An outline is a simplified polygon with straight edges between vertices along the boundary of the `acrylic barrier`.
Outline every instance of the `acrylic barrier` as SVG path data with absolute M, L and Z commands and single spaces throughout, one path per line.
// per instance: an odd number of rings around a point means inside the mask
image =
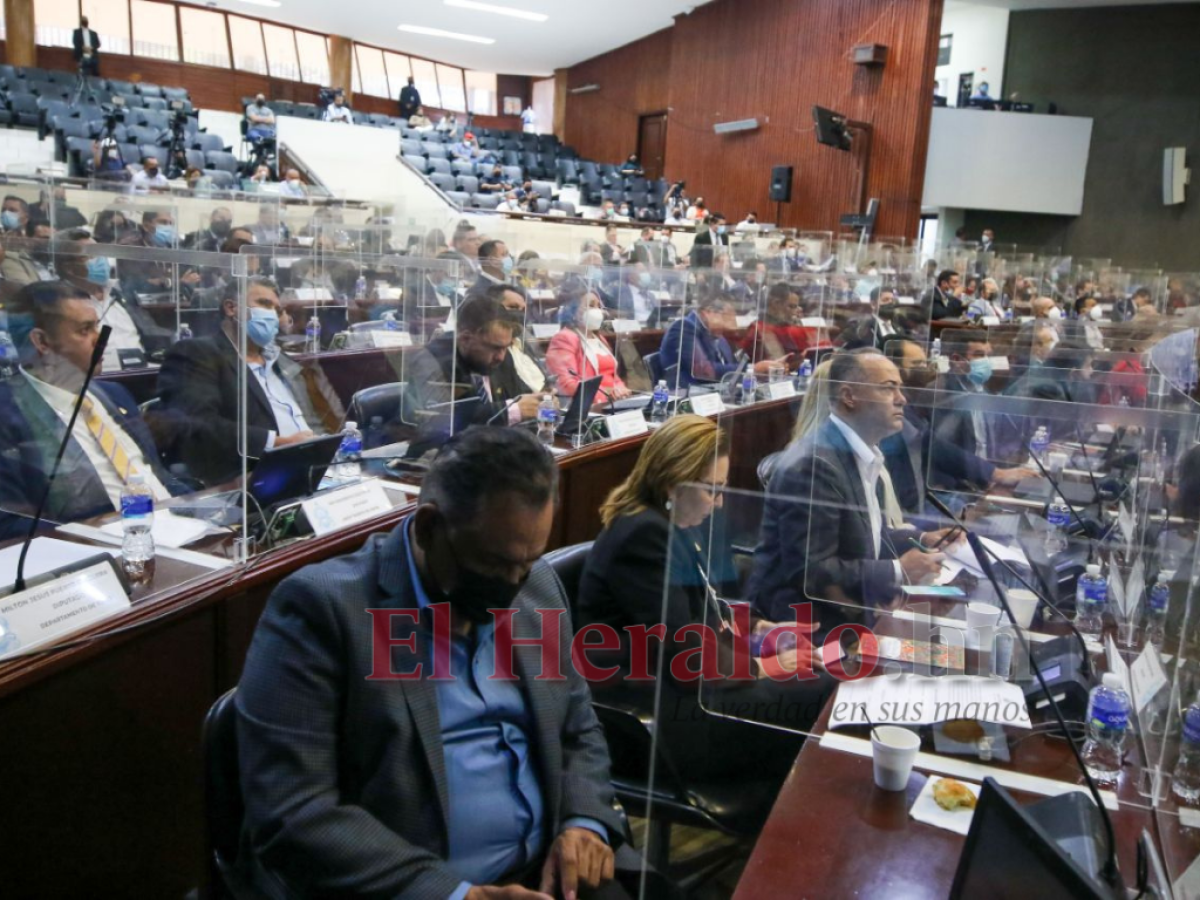
M 1200 785 L 1188 709 L 1197 695 L 1192 590 L 1197 579 L 1194 462 L 1200 415 L 1190 396 L 1155 368 L 1153 353 L 1112 355 L 1102 362 L 1144 369 L 1138 377 L 1104 368 L 1088 353 L 1024 382 L 1029 388 L 998 395 L 970 380 L 970 365 L 940 373 L 922 354 L 891 360 L 871 350 L 837 354 L 807 384 L 792 444 L 760 466 L 763 491 L 730 490 L 720 443 L 687 456 L 667 440 L 675 418 L 643 448 L 678 461 L 656 472 L 670 488 L 667 503 L 616 503 L 594 553 L 606 562 L 581 590 L 581 620 L 621 628 L 620 676 L 593 691 L 624 740 L 639 721 L 652 737 L 640 808 L 658 836 L 681 821 L 680 801 L 701 806 L 714 782 L 735 787 L 737 813 L 762 826 L 804 740 L 847 755 L 873 758 L 873 740 L 888 745 L 878 753 L 877 780 L 897 779 L 911 740 L 917 769 L 932 776 L 911 816 L 948 825 L 929 792 L 940 777 L 955 778 L 977 794 L 986 776 L 1027 800 L 1090 792 L 1070 741 L 1094 780 L 1113 838 L 1094 807 L 1097 873 L 1112 849 L 1127 887 L 1136 884 L 1136 841 L 1145 828 L 1172 881 L 1181 878 L 1200 852 L 1191 829 Z M 661 569 L 659 595 L 620 578 L 621 551 L 645 566 L 650 545 Z M 664 533 L 652 543 L 632 526 L 645 519 Z M 624 758 L 625 783 L 634 781 L 636 759 Z M 661 643 L 645 634 L 657 624 L 666 625 Z M 967 834 L 972 814 L 964 810 L 959 834 Z

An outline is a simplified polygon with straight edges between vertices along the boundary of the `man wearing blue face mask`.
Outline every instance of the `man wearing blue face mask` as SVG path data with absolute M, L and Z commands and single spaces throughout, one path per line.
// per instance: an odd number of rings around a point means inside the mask
M 636 263 L 623 269 L 623 281 L 617 299 L 617 309 L 625 317 L 631 318 L 644 325 L 656 309 L 656 301 L 650 292 L 653 285 L 654 279 L 642 263 Z
M 479 246 L 478 257 L 480 269 L 478 278 L 468 291 L 468 296 L 486 293 L 488 289 L 496 285 L 509 283 L 513 262 L 505 242 L 498 240 L 487 240 Z
M 240 473 L 239 422 L 245 415 L 247 456 L 256 460 L 264 451 L 339 431 L 344 415 L 342 405 L 318 366 L 300 364 L 282 352 L 276 342 L 283 310 L 274 281 L 254 276 L 245 283 L 245 308 L 239 310 L 242 283 L 234 282 L 225 289 L 221 332 L 212 337 L 178 342 L 170 349 L 158 377 L 163 421 L 171 430 L 168 458 L 184 463 L 191 474 L 211 486 L 226 482 Z M 239 409 L 239 376 L 244 367 L 248 395 L 246 410 Z M 246 356 L 240 359 L 238 348 L 243 328 L 246 341 Z
M 166 191 L 169 187 L 169 182 L 160 170 L 158 159 L 153 156 L 146 156 L 141 160 L 142 169 L 134 174 L 132 181 L 134 193 L 146 194 L 152 191 Z
M 729 247 L 729 239 L 725 217 L 720 213 L 714 213 L 706 219 L 708 228 L 697 236 L 690 251 L 690 262 L 693 269 L 713 268 L 715 256 L 714 251 L 716 247 Z
M 0 207 L 0 227 L 7 233 L 19 235 L 24 229 L 29 217 L 29 208 L 27 202 L 21 198 L 13 195 L 5 196 Z
M 988 385 L 993 375 L 992 352 L 987 333 L 981 330 L 954 329 L 945 331 L 941 334 L 943 351 L 949 358 L 949 372 L 942 377 L 940 389 L 959 395 L 945 409 L 935 412 L 933 426 L 936 435 L 954 443 L 969 454 L 993 461 L 1005 461 L 1016 458 L 1021 449 L 1019 435 L 1020 425 L 1005 414 L 987 410 Z

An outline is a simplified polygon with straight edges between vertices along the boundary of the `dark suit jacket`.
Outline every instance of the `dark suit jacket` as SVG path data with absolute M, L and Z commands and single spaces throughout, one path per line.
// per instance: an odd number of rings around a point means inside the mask
M 83 42 L 83 31 L 80 27 L 73 30 L 73 57 L 77 61 L 82 60 L 84 47 Z M 90 36 L 90 45 L 94 55 L 100 46 L 100 40 L 96 31 L 89 28 Z
M 407 127 L 407 119 L 413 115 L 421 104 L 421 98 L 419 92 L 415 86 L 411 85 L 406 85 L 401 91 L 398 100 L 399 111 Z
M 736 370 L 738 366 L 734 353 L 726 339 L 715 335 L 704 326 L 695 311 L 672 323 L 664 335 L 660 351 L 660 357 L 664 369 L 673 365 L 679 365 L 679 386 L 720 381 L 723 376 Z
M 24 537 L 43 493 L 58 448 L 66 432 L 65 424 L 22 375 L 0 382 L 0 538 Z M 81 520 L 116 511 L 97 473 L 80 444 L 71 437 L 45 510 L 46 521 L 61 523 Z M 157 448 L 132 396 L 120 385 L 93 380 L 89 393 L 101 403 L 122 429 L 134 440 L 161 483 L 174 494 L 187 493 L 187 488 L 164 470 Z
M 903 431 L 891 436 L 879 444 L 900 506 L 905 512 L 919 514 L 924 512 L 926 491 L 928 487 L 950 489 L 958 487 L 962 481 L 981 489 L 991 482 L 996 467 L 980 457 L 967 453 L 961 446 L 934 435 L 928 424 L 910 407 L 905 412 L 905 423 Z
M 457 356 L 453 335 L 439 335 L 427 344 L 425 348 L 407 357 L 404 375 L 406 386 L 402 414 L 405 424 L 421 426 L 422 422 L 419 413 L 435 405 L 479 395 L 480 382 L 472 374 L 465 360 Z M 483 403 L 471 423 L 481 425 L 490 423 L 502 426 L 507 424 L 507 417 L 498 414 L 508 401 L 532 391 L 518 376 L 510 354 L 506 354 L 503 363 L 490 373 L 492 403 Z
M 254 634 L 237 695 L 239 756 L 246 811 L 239 867 L 260 886 L 297 896 L 448 897 L 463 880 L 447 867 L 449 798 L 435 684 L 428 680 L 368 681 L 373 668 L 373 629 L 366 609 L 415 609 L 416 602 L 400 530 L 371 537 L 360 552 L 309 567 L 286 579 L 274 592 Z M 621 824 L 614 811 L 605 735 L 592 711 L 589 689 L 570 661 L 571 626 L 567 615 L 558 621 L 561 681 L 535 681 L 540 668 L 539 647 L 517 646 L 514 665 L 534 723 L 529 737 L 544 799 L 548 837 L 558 834 L 565 820 L 581 815 L 605 824 L 614 847 L 620 842 Z M 538 609 L 564 609 L 564 591 L 551 567 L 539 561 L 515 602 L 514 638 L 535 637 L 540 630 Z M 415 636 L 415 650 L 393 646 L 390 663 L 393 672 L 432 671 L 430 632 L 407 618 L 391 622 L 394 639 Z
M 775 467 L 768 489 L 760 535 L 747 592 L 759 613 L 775 621 L 793 621 L 792 604 L 822 599 L 838 602 L 816 602 L 813 613 L 824 631 L 849 619 L 858 618 L 857 607 L 886 604 L 898 590 L 894 561 L 909 533 L 882 531 L 879 559 L 875 558 L 872 532 L 862 483 L 852 451 L 836 425 L 830 420 L 811 436 L 788 446 Z
M 242 362 L 232 341 L 222 332 L 210 337 L 177 342 L 169 351 L 158 376 L 162 427 L 172 438 L 168 457 L 186 464 L 191 474 L 211 486 L 227 481 L 240 473 L 239 429 L 242 413 L 239 407 L 238 370 L 244 370 L 247 383 L 247 406 L 245 413 L 247 451 L 250 458 L 258 458 L 264 453 L 270 431 L 277 431 L 273 411 L 259 381 Z M 302 365 L 281 353 L 274 364 L 292 391 L 310 429 L 317 435 L 334 433 L 340 428 L 346 412 L 319 367 Z
M 689 255 L 691 268 L 712 268 L 716 246 L 729 247 L 729 235 L 715 235 L 710 229 L 706 229 L 696 237 Z
M 922 297 L 922 308 L 930 319 L 939 320 L 960 317 L 964 311 L 964 305 L 960 299 L 944 293 L 939 288 L 935 287 Z

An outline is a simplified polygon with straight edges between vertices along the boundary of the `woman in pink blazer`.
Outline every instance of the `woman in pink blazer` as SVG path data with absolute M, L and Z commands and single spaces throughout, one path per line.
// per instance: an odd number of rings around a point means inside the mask
M 617 374 L 617 361 L 605 339 L 598 332 L 604 320 L 603 304 L 595 293 L 581 291 L 565 297 L 559 311 L 559 321 L 563 328 L 551 340 L 545 355 L 545 363 L 550 373 L 556 376 L 559 396 L 567 398 L 573 396 L 580 381 L 598 375 L 602 376 L 601 389 L 605 396 L 596 398 L 600 404 L 609 398 L 621 400 L 632 393 Z

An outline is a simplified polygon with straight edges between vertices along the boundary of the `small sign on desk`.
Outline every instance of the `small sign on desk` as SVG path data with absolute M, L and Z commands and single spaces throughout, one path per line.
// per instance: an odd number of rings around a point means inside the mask
M 554 323 L 537 323 L 530 326 L 534 337 L 538 339 L 552 339 L 561 329 L 561 325 Z
M 807 328 L 828 328 L 826 318 L 819 316 L 814 316 L 812 317 L 803 317 L 800 322 L 801 326 Z
M 605 419 L 609 437 L 613 439 L 622 439 L 636 436 L 647 433 L 649 429 L 646 420 L 641 411 L 635 410 L 608 416 Z
M 789 379 L 787 380 L 769 383 L 766 385 L 767 397 L 771 400 L 777 400 L 788 399 L 796 396 L 795 383 Z
M 375 349 L 407 348 L 414 346 L 411 334 L 407 331 L 385 330 L 370 331 L 373 345 Z
M 615 319 L 611 322 L 614 333 L 618 335 L 635 333 L 641 330 L 642 326 L 636 319 Z
M 710 416 L 719 415 L 725 412 L 725 405 L 719 392 L 714 391 L 688 397 L 688 401 L 694 414 L 702 416 Z
M 304 513 L 315 534 L 321 536 L 359 523 L 391 511 L 394 505 L 377 479 L 365 482 L 317 495 L 301 504 Z
M 16 594 L 0 599 L 0 659 L 21 654 L 55 642 L 66 636 L 82 630 L 95 623 L 119 614 L 130 608 L 130 601 L 111 561 L 105 560 Z

